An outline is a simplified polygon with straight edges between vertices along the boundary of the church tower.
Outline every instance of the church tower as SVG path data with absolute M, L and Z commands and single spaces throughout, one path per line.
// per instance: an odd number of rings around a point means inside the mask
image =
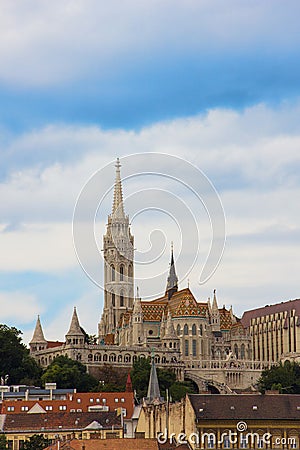
M 133 261 L 134 253 L 134 239 L 130 231 L 128 215 L 125 215 L 123 202 L 123 198 L 119 158 L 117 158 L 116 165 L 116 175 L 114 189 L 114 194 L 112 212 L 108 217 L 107 229 L 103 239 L 104 271 L 104 308 L 99 327 L 99 336 L 102 340 L 106 334 L 114 332 L 122 313 L 129 309 L 133 309 L 134 271 Z

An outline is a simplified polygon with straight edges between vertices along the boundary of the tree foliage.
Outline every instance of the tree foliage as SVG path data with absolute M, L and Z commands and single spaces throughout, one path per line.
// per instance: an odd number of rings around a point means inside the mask
M 25 383 L 30 384 L 34 384 L 39 383 L 40 377 L 42 371 L 40 367 L 33 358 L 29 355 L 29 351 L 21 341 L 21 331 L 14 327 L 9 327 L 6 325 L 0 324 L 0 376 L 4 381 L 7 377 L 9 384 L 21 384 Z
M 157 373 L 161 395 L 166 399 L 168 390 L 170 398 L 175 401 L 178 401 L 188 393 L 195 393 L 195 389 L 192 383 L 176 381 L 176 374 L 170 369 L 165 369 L 157 368 Z M 137 393 L 138 398 L 142 399 L 142 398 L 147 396 L 147 392 L 150 374 L 151 366 L 150 360 L 145 358 L 138 358 L 134 364 L 131 373 L 132 384 Z
M 7 443 L 6 436 L 4 434 L 0 434 L 0 450 L 6 450 L 7 448 Z
M 281 363 L 271 367 L 271 368 L 263 371 L 260 378 L 258 382 L 258 386 L 259 390 L 263 393 L 267 390 L 272 390 L 274 389 L 279 390 L 280 393 L 300 394 L 300 366 L 298 363 L 287 361 L 286 360 L 283 364 Z
M 57 384 L 57 388 L 76 388 L 80 392 L 87 392 L 95 389 L 98 384 L 97 380 L 93 377 L 87 373 L 86 366 L 79 362 L 64 356 L 59 356 L 50 364 L 44 372 L 41 378 L 43 384 L 50 382 L 54 382 Z
M 97 376 L 100 380 L 98 385 L 94 391 L 101 392 L 124 392 L 126 387 L 126 383 L 128 371 L 128 369 L 116 368 L 109 364 L 105 364 L 104 366 L 100 368 L 99 373 L 98 371 Z
M 24 442 L 23 449 L 24 450 L 42 450 L 49 446 L 50 442 L 41 435 L 36 435 L 38 434 L 34 435 Z

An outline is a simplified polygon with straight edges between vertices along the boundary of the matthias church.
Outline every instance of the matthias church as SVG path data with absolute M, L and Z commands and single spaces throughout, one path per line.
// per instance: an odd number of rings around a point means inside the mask
M 149 301 L 144 301 L 140 298 L 138 289 L 134 290 L 134 237 L 131 233 L 129 219 L 124 210 L 120 164 L 117 158 L 112 212 L 108 217 L 106 232 L 103 237 L 104 275 L 104 307 L 98 327 L 98 334 L 96 342 L 90 342 L 87 333 L 81 328 L 76 308 L 74 310 L 69 329 L 66 334 L 64 342 L 46 341 L 39 317 L 30 346 L 31 354 L 44 366 L 49 365 L 57 355 L 66 355 L 87 365 L 89 372 L 97 376 L 97 369 L 105 364 L 130 368 L 136 359 L 153 355 L 157 366 L 171 368 L 176 374 L 179 380 L 188 379 L 193 380 L 201 391 L 209 389 L 223 393 L 230 393 L 234 390 L 253 389 L 262 369 L 266 367 L 264 361 L 253 361 L 253 339 L 249 330 L 240 319 L 235 316 L 231 308 L 219 307 L 215 290 L 211 300 L 204 301 L 195 298 L 189 287 L 179 289 L 173 250 L 171 247 L 169 274 L 166 281 L 165 293 L 162 297 Z

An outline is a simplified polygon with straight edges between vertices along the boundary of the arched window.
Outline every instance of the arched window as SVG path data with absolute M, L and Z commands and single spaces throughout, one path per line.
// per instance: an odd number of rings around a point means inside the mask
M 132 278 L 133 276 L 133 267 L 131 263 L 128 267 L 128 277 Z
M 179 336 L 181 333 L 181 328 L 179 324 L 177 326 L 177 335 Z
M 186 323 L 184 326 L 184 335 L 188 335 L 188 326 Z
M 124 267 L 122 264 L 120 267 L 120 281 L 124 281 Z
M 124 305 L 124 296 L 123 291 L 121 291 L 120 296 L 120 307 L 123 307 Z
M 201 323 L 199 330 L 200 334 L 201 337 L 203 334 L 203 327 Z
M 114 265 L 111 265 L 111 280 L 114 281 L 115 281 L 115 269 Z
M 236 343 L 234 346 L 234 352 L 236 356 L 237 359 L 238 357 L 238 347 Z
M 111 295 L 112 306 L 115 306 L 115 295 L 113 292 Z
M 192 326 L 192 335 L 196 335 L 196 326 L 194 323 Z
M 245 359 L 245 346 L 243 343 L 241 346 L 241 359 Z

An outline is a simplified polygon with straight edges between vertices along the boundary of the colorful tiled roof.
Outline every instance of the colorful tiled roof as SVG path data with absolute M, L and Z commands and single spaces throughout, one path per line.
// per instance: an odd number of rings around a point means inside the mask
M 232 325 L 232 320 L 230 312 L 223 307 L 224 308 L 219 309 L 220 319 L 220 326 L 221 330 L 230 330 L 233 324 Z

